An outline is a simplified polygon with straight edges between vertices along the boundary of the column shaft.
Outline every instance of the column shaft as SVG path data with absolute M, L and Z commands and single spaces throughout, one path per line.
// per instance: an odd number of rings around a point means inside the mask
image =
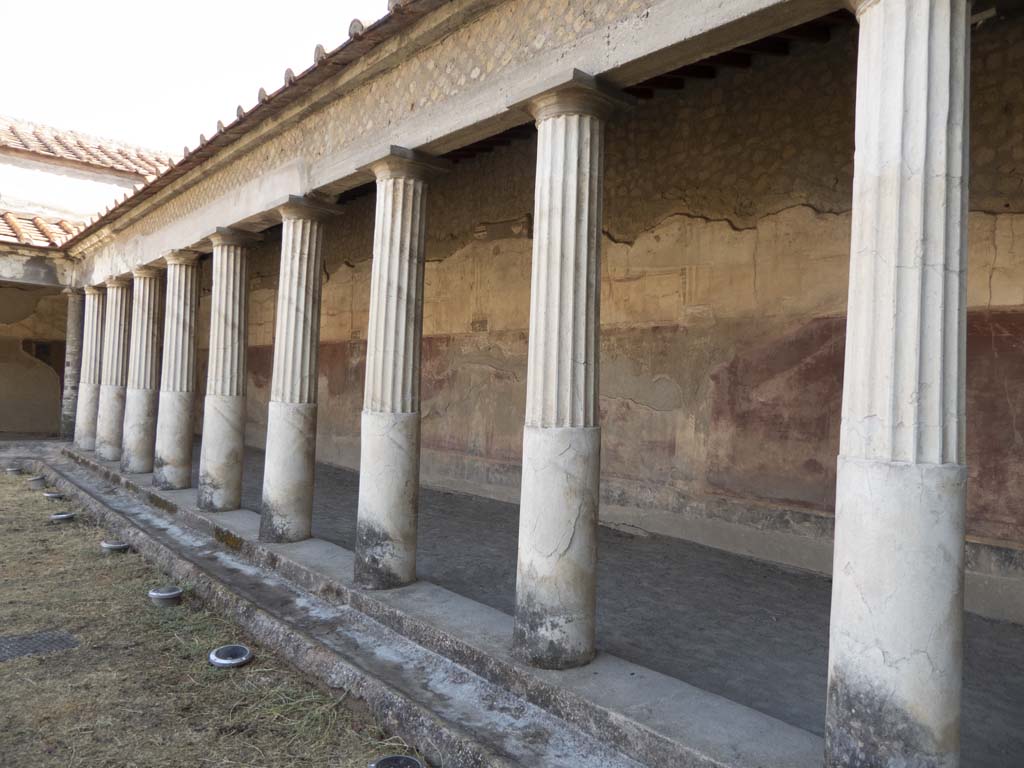
M 62 438 L 70 440 L 74 436 L 82 358 L 82 351 L 84 324 L 84 293 L 79 289 L 68 288 L 63 291 L 67 296 L 66 346 L 60 432 Z
M 101 376 L 106 297 L 104 288 L 100 286 L 86 286 L 85 291 L 81 373 L 80 374 L 76 415 L 74 445 L 81 450 L 94 450 L 96 446 L 96 435 Z
M 596 539 L 599 495 L 600 433 L 598 414 L 598 383 L 600 260 L 603 166 L 603 122 L 611 103 L 598 92 L 572 88 L 545 95 L 532 104 L 538 131 L 527 392 L 518 549 L 514 651 L 534 666 L 564 668 L 587 663 L 594 655 Z
M 282 208 L 283 229 L 274 344 L 274 362 L 269 409 L 260 534 L 261 541 L 297 541 L 310 537 L 311 531 L 315 460 L 323 225 L 308 210 L 295 204 Z
M 958 765 L 963 623 L 963 578 L 966 469 L 964 465 L 966 211 L 967 189 L 967 73 L 970 9 L 966 0 L 879 0 L 861 5 L 857 98 L 855 175 L 843 411 L 838 475 L 826 734 L 826 766 L 910 766 L 950 768 Z
M 126 389 L 131 302 L 130 281 L 123 278 L 112 278 L 106 282 L 107 292 L 102 367 L 96 438 L 96 452 L 100 458 L 110 461 L 117 461 L 121 458 Z
M 212 511 L 232 510 L 240 507 L 241 499 L 246 409 L 247 296 L 247 244 L 251 239 L 240 233 L 219 232 L 213 236 L 213 288 L 211 310 L 208 374 L 200 462 L 199 507 Z
M 192 479 L 193 434 L 195 393 L 196 321 L 199 293 L 198 253 L 179 251 L 166 256 L 167 267 L 164 342 L 154 461 L 154 486 L 163 489 L 181 489 L 190 487 Z
M 153 471 L 160 362 L 160 274 L 155 268 L 142 267 L 134 270 L 131 332 L 129 350 L 128 382 L 126 394 L 124 428 L 122 445 L 121 470 L 127 473 L 148 473 Z
M 355 581 L 365 588 L 384 589 L 415 581 L 419 477 L 420 425 L 419 401 L 426 193 L 424 172 L 413 165 L 393 158 L 376 164 L 377 190 L 364 401 L 361 425 L 361 453 L 355 567 Z

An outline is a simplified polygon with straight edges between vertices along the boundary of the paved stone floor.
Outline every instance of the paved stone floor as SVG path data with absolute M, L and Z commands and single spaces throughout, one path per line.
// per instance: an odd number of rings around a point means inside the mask
M 602 527 L 599 540 L 598 645 L 603 650 L 739 702 L 821 735 L 824 724 L 830 580 L 665 537 L 636 537 Z M 513 613 L 518 506 L 483 498 L 423 489 L 421 493 L 418 570 L 421 577 L 509 614 Z M 963 765 L 967 768 L 1019 768 L 1024 762 L 1024 628 L 968 615 L 966 633 L 965 694 L 963 724 Z M 352 471 L 317 465 L 313 534 L 350 549 L 354 544 L 358 475 Z M 246 457 L 243 506 L 259 510 L 263 452 L 248 450 Z

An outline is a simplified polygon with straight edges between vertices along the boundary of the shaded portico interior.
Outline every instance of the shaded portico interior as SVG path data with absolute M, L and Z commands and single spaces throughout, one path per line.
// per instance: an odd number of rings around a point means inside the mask
M 609 653 L 745 705 L 821 736 L 824 726 L 830 578 L 766 563 L 668 537 L 632 535 L 601 527 L 598 564 L 598 648 Z M 511 615 L 514 607 L 517 505 L 465 494 L 421 488 L 417 569 L 421 578 Z M 963 765 L 990 768 L 1015 768 L 1024 749 L 1024 652 L 1024 627 L 967 613 L 962 734 Z M 354 544 L 359 473 L 318 463 L 314 496 L 313 535 L 351 550 Z M 263 476 L 263 451 L 246 450 L 242 507 L 258 510 Z

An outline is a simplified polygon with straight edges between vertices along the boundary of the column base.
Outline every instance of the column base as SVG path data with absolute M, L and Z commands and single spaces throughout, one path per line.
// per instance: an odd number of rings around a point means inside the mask
M 244 431 L 246 411 L 246 396 L 207 395 L 204 404 L 204 419 L 200 461 L 200 475 L 198 487 L 198 506 L 204 511 L 226 511 L 241 508 L 242 475 L 244 452 Z
M 962 666 L 964 532 L 967 471 L 964 466 L 911 464 L 839 457 L 838 466 L 835 546 L 830 633 L 828 700 L 826 718 L 826 767 L 831 768 L 869 768 L 900 765 L 916 768 L 955 768 L 959 763 L 959 734 Z
M 363 411 L 361 423 L 361 451 L 355 562 L 355 582 L 364 589 L 389 589 L 416 581 L 416 552 L 419 480 L 420 413 L 384 413 Z
M 153 472 L 158 391 L 145 389 L 127 389 L 126 394 L 121 463 L 121 472 L 138 474 Z
M 515 622 L 513 642 L 514 655 L 532 665 L 549 669 L 563 669 L 587 664 L 595 655 L 596 554 L 600 469 L 600 428 L 540 428 L 527 426 L 524 431 L 523 467 L 519 525 Z
M 85 451 L 94 451 L 96 446 L 96 435 L 100 388 L 98 384 L 81 382 L 79 386 L 79 390 L 74 439 L 75 448 Z
M 261 520 L 259 538 L 263 542 L 292 542 L 307 539 L 311 534 L 316 438 L 317 403 L 288 403 L 271 401 L 269 405 Z
M 153 486 L 163 490 L 172 490 L 190 488 L 192 480 L 193 427 L 195 393 L 191 391 L 160 391 L 153 467 Z
M 118 461 L 121 457 L 126 393 L 126 387 L 113 385 L 101 385 L 100 389 L 96 436 L 96 453 L 102 459 L 109 461 Z

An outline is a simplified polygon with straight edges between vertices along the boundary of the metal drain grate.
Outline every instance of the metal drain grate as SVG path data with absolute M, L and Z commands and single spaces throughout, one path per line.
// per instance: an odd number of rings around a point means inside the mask
M 79 643 L 72 635 L 60 630 L 49 630 L 26 634 L 0 637 L 0 662 L 28 655 L 43 655 L 76 647 Z

